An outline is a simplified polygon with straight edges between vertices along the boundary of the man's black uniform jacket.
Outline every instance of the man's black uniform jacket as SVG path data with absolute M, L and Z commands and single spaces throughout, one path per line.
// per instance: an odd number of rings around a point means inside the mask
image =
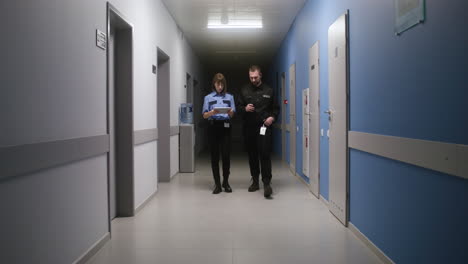
M 258 126 L 263 124 L 264 120 L 271 116 L 276 120 L 277 120 L 279 112 L 279 108 L 274 94 L 272 88 L 267 85 L 263 83 L 258 87 L 256 87 L 250 83 L 241 88 L 240 93 L 238 97 L 236 109 L 238 113 L 242 116 L 246 126 Z M 255 108 L 255 112 L 246 112 L 245 107 L 249 104 L 253 104 Z

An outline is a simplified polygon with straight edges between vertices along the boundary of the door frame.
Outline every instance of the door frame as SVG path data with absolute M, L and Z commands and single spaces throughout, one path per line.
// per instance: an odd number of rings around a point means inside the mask
M 192 78 L 192 77 L 187 71 L 186 76 L 186 82 L 185 86 L 186 90 L 186 103 L 192 103 L 192 107 L 194 104 L 193 88 L 192 83 L 193 85 Z
M 170 135 L 170 61 L 170 57 L 162 50 L 158 46 L 157 51 L 157 119 L 158 141 L 157 147 L 158 171 L 158 182 L 170 182 L 171 178 L 171 158 Z M 165 90 L 161 89 L 163 88 L 168 88 Z
M 119 72 L 114 76 L 120 78 L 119 80 L 114 80 L 114 87 L 110 87 L 110 78 L 112 77 L 110 73 L 109 57 L 114 55 L 109 54 L 109 41 L 107 38 L 106 55 L 106 71 L 107 125 L 106 129 L 110 139 L 111 128 L 110 111 L 114 107 L 114 120 L 118 120 L 115 124 L 115 151 L 115 165 L 111 158 L 110 149 L 107 156 L 108 176 L 107 190 L 108 192 L 108 205 L 109 233 L 111 230 L 111 209 L 110 176 L 110 166 L 115 166 L 116 188 L 116 217 L 126 217 L 135 215 L 134 198 L 134 160 L 133 117 L 133 81 L 134 77 L 133 68 L 133 61 L 134 53 L 133 46 L 134 26 L 111 4 L 107 1 L 106 12 L 107 36 L 108 38 L 112 27 L 116 30 L 116 34 L 115 42 L 120 42 L 119 46 L 127 51 L 130 50 L 130 53 L 120 52 L 116 44 L 116 52 L 122 55 L 122 57 L 114 57 L 114 65 L 121 65 L 118 67 L 114 66 L 115 72 Z M 114 100 L 111 102 L 110 93 L 110 89 L 114 89 Z M 117 34 L 122 34 L 120 38 Z
M 282 121 L 281 125 L 282 131 L 282 160 L 286 162 L 286 133 L 288 129 L 287 130 L 286 117 L 286 105 L 284 102 L 286 95 L 285 89 L 286 87 L 286 76 L 285 72 L 282 72 L 280 77 L 281 81 L 280 86 L 281 84 L 281 100 L 282 98 L 281 107 L 281 111 Z

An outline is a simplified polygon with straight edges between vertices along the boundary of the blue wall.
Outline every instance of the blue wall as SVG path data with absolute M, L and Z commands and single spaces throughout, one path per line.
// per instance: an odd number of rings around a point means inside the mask
M 467 244 L 468 240 L 467 216 L 468 188 L 468 180 L 424 169 L 407 164 L 351 149 L 350 158 L 350 212 L 351 222 L 358 228 L 396 263 L 465 263 L 468 256 Z
M 323 112 L 328 108 L 328 80 L 327 35 L 328 27 L 349 8 L 350 15 L 350 130 L 371 133 L 463 144 L 468 144 L 468 51 L 468 30 L 464 19 L 468 4 L 466 0 L 426 0 L 426 21 L 399 36 L 394 35 L 394 12 L 393 1 L 353 0 L 309 0 L 300 12 L 282 44 L 270 68 L 270 74 L 285 72 L 289 83 L 289 66 L 296 62 L 296 102 L 301 102 L 302 90 L 308 87 L 308 50 L 316 41 L 320 41 L 320 71 L 321 129 L 328 130 L 328 118 Z M 354 150 L 350 151 L 350 221 L 391 258 L 398 263 L 455 263 L 465 261 L 467 256 L 468 228 L 462 221 L 468 219 L 468 181 L 462 179 Z M 320 187 L 321 195 L 328 199 L 328 138 L 321 136 Z M 297 133 L 296 170 L 302 175 L 302 116 L 301 107 L 298 103 L 295 109 L 300 133 Z M 274 144 L 282 144 L 280 139 Z

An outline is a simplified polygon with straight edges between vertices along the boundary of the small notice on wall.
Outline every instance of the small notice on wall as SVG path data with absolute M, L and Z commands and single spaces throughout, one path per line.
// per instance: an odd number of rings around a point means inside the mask
M 395 34 L 399 35 L 403 32 L 424 21 L 425 17 L 425 0 L 395 0 Z
M 106 50 L 107 41 L 107 37 L 105 33 L 97 29 L 96 30 L 96 46 L 104 50 Z

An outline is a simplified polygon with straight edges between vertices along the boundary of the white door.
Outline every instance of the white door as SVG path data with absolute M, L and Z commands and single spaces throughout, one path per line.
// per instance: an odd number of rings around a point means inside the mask
M 296 99 L 296 73 L 295 64 L 292 64 L 289 69 L 289 75 L 290 79 L 289 86 L 289 98 L 290 112 L 289 110 L 290 118 L 290 124 L 289 128 L 290 132 L 290 168 L 293 174 L 296 175 L 296 134 L 297 130 L 296 125 L 297 127 L 296 120 L 296 109 L 295 105 Z
M 329 210 L 345 225 L 347 225 L 348 217 L 348 153 L 347 144 L 348 122 L 348 73 L 347 22 L 348 17 L 347 13 L 340 17 L 329 27 L 328 34 L 329 83 L 329 128 L 330 132 L 329 145 Z
M 319 63 L 319 42 L 317 41 L 309 50 L 309 122 L 309 180 L 311 192 L 319 199 L 319 183 L 320 145 L 320 100 Z

